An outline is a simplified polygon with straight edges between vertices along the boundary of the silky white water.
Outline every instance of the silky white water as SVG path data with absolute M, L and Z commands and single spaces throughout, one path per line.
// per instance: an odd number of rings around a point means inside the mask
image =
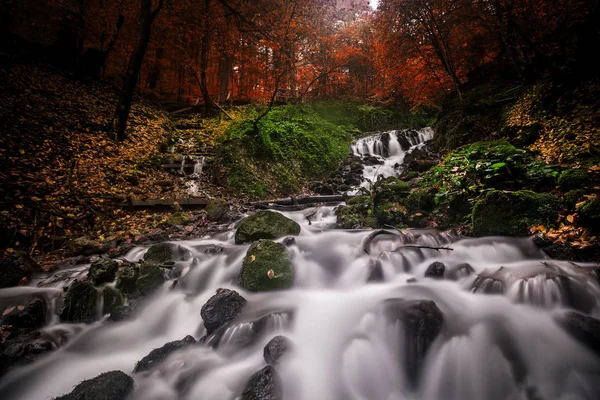
M 548 260 L 529 238 L 498 238 L 460 239 L 452 233 L 432 230 L 349 231 L 330 229 L 335 222 L 334 207 L 319 207 L 310 225 L 305 216 L 310 210 L 283 213 L 301 225 L 301 232 L 287 248 L 294 268 L 294 286 L 287 291 L 249 293 L 235 285 L 248 245 L 234 245 L 234 229 L 213 237 L 176 242 L 185 250 L 174 268 L 182 273 L 175 286 L 172 279 L 150 298 L 132 320 L 120 322 L 101 321 L 91 324 L 65 324 L 54 318 L 43 330 L 49 337 L 68 336 L 67 343 L 30 365 L 16 369 L 0 379 L 0 399 L 44 400 L 72 391 L 74 385 L 107 371 L 121 370 L 135 378 L 134 400 L 234 400 L 240 396 L 250 376 L 265 366 L 262 349 L 275 335 L 285 335 L 294 345 L 276 368 L 280 376 L 285 400 L 454 400 L 477 399 L 502 400 L 524 399 L 567 400 L 600 398 L 600 358 L 565 332 L 555 318 L 571 309 L 599 318 L 600 285 L 591 273 L 595 265 Z M 191 334 L 197 340 L 206 334 L 199 310 L 219 288 L 236 289 L 247 301 L 240 316 L 229 325 L 216 348 L 198 343 L 176 352 L 149 372 L 132 374 L 135 364 L 155 348 Z M 407 371 L 407 329 L 400 320 L 386 318 L 386 304 L 407 300 L 433 300 L 443 315 L 442 327 L 416 371 Z M 82 265 L 61 273 L 61 279 L 33 279 L 31 287 L 0 290 L 0 300 L 8 304 L 15 299 L 39 296 L 53 299 L 70 280 L 83 276 L 90 265 Z M 425 278 L 426 271 L 434 261 L 445 264 L 444 279 Z M 147 247 L 134 248 L 126 257 L 130 262 L 142 259 Z M 257 337 L 251 337 L 253 323 L 266 316 L 265 327 Z M 380 266 L 384 281 L 367 282 L 374 267 Z M 376 140 L 364 140 L 362 146 L 374 145 L 369 154 L 375 154 Z M 220 245 L 222 252 L 205 251 Z

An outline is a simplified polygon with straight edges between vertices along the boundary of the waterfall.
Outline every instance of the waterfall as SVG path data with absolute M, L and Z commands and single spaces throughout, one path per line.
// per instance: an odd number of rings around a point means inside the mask
M 427 127 L 419 130 L 405 129 L 407 130 L 395 130 L 359 139 L 351 145 L 352 154 L 362 157 L 373 157 L 376 162 L 365 165 L 363 172 L 364 181 L 363 186 L 367 187 L 379 177 L 397 176 L 399 172 L 398 167 L 403 163 L 405 156 L 422 147 L 428 141 L 432 139 L 434 133 L 431 128 Z

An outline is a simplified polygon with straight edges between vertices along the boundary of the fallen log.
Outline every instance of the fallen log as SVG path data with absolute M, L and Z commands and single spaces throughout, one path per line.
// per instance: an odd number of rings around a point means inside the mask
M 315 196 L 309 196 L 294 198 L 295 197 L 280 199 L 259 201 L 250 203 L 250 205 L 257 207 L 262 206 L 276 205 L 287 206 L 308 204 L 325 203 L 343 202 L 347 199 L 342 195 L 317 195 Z

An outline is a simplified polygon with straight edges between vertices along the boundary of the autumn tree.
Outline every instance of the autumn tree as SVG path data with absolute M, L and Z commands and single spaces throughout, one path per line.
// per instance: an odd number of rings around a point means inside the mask
M 126 139 L 126 128 L 135 89 L 137 83 L 144 58 L 150 39 L 152 23 L 164 5 L 164 0 L 160 0 L 156 8 L 152 9 L 152 0 L 141 0 L 139 16 L 139 30 L 136 43 L 133 51 L 130 57 L 124 81 L 123 88 L 120 95 L 115 112 L 109 127 L 109 133 L 120 141 Z

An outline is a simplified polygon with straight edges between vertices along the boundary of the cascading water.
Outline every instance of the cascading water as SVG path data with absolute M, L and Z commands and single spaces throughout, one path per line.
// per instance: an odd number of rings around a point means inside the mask
M 376 181 L 379 176 L 386 177 L 398 175 L 398 168 L 403 162 L 406 155 L 423 146 L 427 141 L 432 139 L 434 134 L 431 128 L 427 127 L 419 130 L 395 130 L 359 139 L 351 147 L 353 154 L 363 157 L 366 156 L 374 157 L 377 161 L 374 165 L 365 165 L 363 172 L 364 181 L 363 186 L 368 187 L 370 183 Z
M 54 320 L 42 330 L 47 337 L 70 336 L 68 343 L 32 364 L 13 370 L 0 380 L 0 399 L 43 400 L 68 392 L 79 382 L 111 370 L 121 370 L 135 378 L 134 400 L 173 400 L 177 399 L 230 400 L 239 399 L 249 378 L 264 367 L 263 348 L 274 336 L 283 335 L 291 341 L 291 349 L 277 365 L 285 400 L 429 400 L 596 399 L 600 397 L 600 358 L 566 332 L 557 319 L 569 309 L 599 317 L 600 285 L 593 274 L 594 265 L 549 260 L 528 238 L 500 238 L 460 239 L 451 233 L 432 230 L 383 231 L 349 231 L 329 229 L 335 221 L 334 207 L 323 206 L 316 210 L 309 224 L 304 211 L 283 213 L 303 226 L 294 243 L 285 242 L 294 268 L 294 285 L 290 290 L 258 293 L 247 292 L 235 285 L 248 245 L 234 245 L 233 231 L 202 239 L 176 242 L 182 251 L 172 270 L 178 272 L 177 284 L 170 280 L 152 296 L 133 319 L 120 322 L 101 321 L 90 324 L 67 324 Z M 191 345 L 177 351 L 147 371 L 132 373 L 136 364 L 153 349 L 191 334 L 197 339 L 207 334 L 199 310 L 221 288 L 235 288 L 247 301 L 240 315 L 219 335 L 209 335 L 205 344 Z M 62 280 L 35 280 L 42 286 L 0 290 L 0 300 L 8 304 L 16 297 L 40 296 L 54 298 L 67 280 L 81 276 L 90 265 L 82 265 L 63 272 Z M 386 151 L 376 143 L 382 139 L 364 139 L 354 144 L 371 154 L 387 155 L 386 160 L 404 155 L 389 143 Z M 144 256 L 146 247 L 137 247 L 125 257 L 135 262 Z M 411 143 L 413 147 L 429 134 L 425 132 Z M 423 313 L 424 319 L 415 318 L 415 313 Z

